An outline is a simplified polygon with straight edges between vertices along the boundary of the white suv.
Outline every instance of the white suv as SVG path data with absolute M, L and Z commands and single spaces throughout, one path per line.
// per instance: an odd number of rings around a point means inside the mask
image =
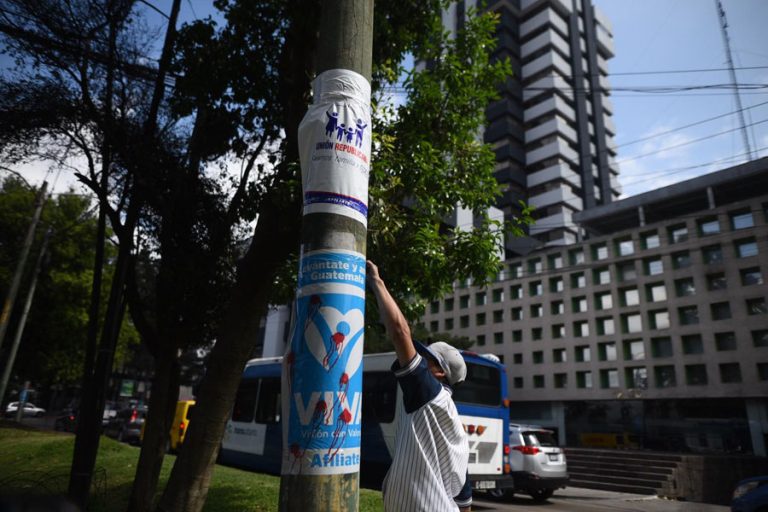
M 565 455 L 562 449 L 558 446 L 553 432 L 539 426 L 530 425 L 510 424 L 510 462 L 514 484 L 514 489 L 494 490 L 490 494 L 497 498 L 511 498 L 515 492 L 526 492 L 536 501 L 546 501 L 557 489 L 565 487 L 569 480 Z

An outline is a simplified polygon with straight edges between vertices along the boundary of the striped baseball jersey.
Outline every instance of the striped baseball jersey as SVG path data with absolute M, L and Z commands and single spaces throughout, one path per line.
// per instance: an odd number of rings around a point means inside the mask
M 383 483 L 384 509 L 388 512 L 434 512 L 457 511 L 459 506 L 464 507 L 471 505 L 471 491 L 467 475 L 469 447 L 468 442 L 449 388 L 442 385 L 429 371 L 426 360 L 418 353 L 409 364 L 401 368 L 397 360 L 393 365 L 393 370 L 403 392 L 403 402 L 396 431 L 395 451 L 392 463 Z

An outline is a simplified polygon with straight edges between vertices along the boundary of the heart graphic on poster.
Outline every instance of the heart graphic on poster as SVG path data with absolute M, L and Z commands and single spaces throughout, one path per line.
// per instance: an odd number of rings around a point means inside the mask
M 343 315 L 337 308 L 325 306 L 319 308 L 310 320 L 305 332 L 306 343 L 313 356 L 324 368 L 329 369 L 342 357 L 349 346 L 353 344 L 344 373 L 350 376 L 356 371 L 360 363 L 362 352 L 362 343 L 357 343 L 363 332 L 364 326 L 364 316 L 362 311 L 358 309 L 352 309 Z

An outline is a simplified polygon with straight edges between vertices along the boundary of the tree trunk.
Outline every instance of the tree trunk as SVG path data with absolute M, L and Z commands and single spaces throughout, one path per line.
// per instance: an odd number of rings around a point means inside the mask
M 128 512 L 143 512 L 151 510 L 153 502 L 157 489 L 157 485 L 168 443 L 179 392 L 180 376 L 180 366 L 175 353 L 167 353 L 156 359 L 155 373 L 152 381 L 151 398 L 145 423 L 141 450 L 129 501 Z
M 164 512 L 199 512 L 204 505 L 220 444 L 245 363 L 250 355 L 257 335 L 261 313 L 267 309 L 269 289 L 275 272 L 285 260 L 298 234 L 297 229 L 283 230 L 286 225 L 298 225 L 287 218 L 278 206 L 271 206 L 261 217 L 250 249 L 239 268 L 237 281 L 215 345 L 209 357 L 206 376 L 201 384 L 184 443 L 157 509 Z M 261 250 L 270 246 L 273 250 Z

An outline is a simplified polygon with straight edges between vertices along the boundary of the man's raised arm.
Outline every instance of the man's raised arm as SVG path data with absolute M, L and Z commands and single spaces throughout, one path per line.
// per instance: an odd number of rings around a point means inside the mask
M 367 281 L 377 300 L 381 319 L 385 326 L 388 338 L 392 341 L 401 367 L 405 367 L 412 361 L 416 354 L 409 326 L 399 307 L 392 297 L 379 274 L 377 266 L 370 261 L 367 261 Z

